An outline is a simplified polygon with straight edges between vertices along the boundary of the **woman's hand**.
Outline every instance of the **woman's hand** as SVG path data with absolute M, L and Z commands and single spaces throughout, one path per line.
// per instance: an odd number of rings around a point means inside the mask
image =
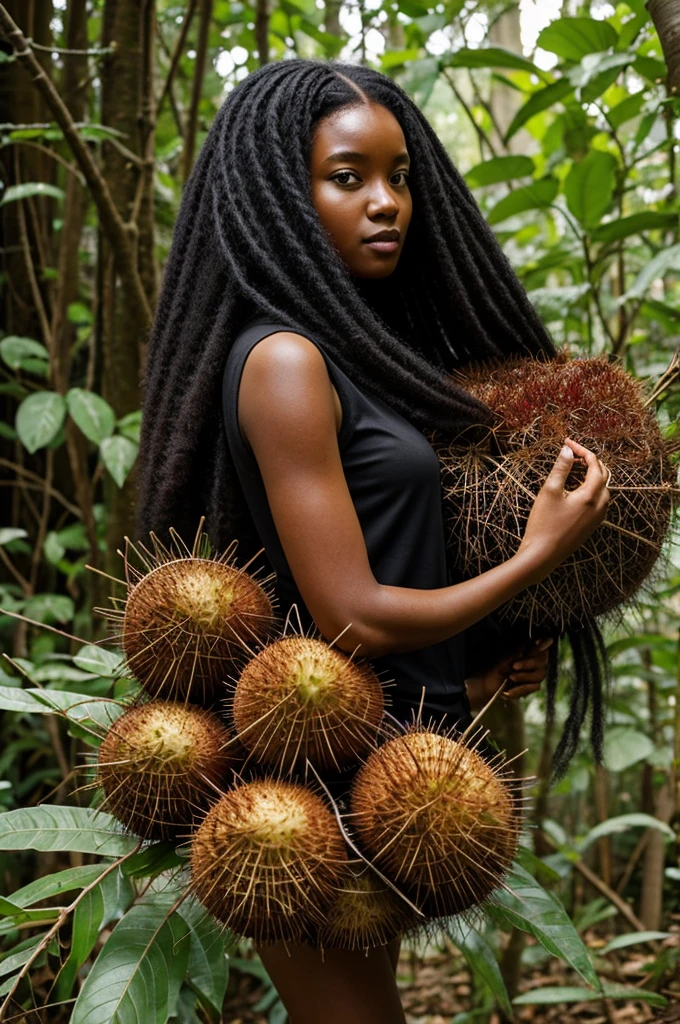
M 568 437 L 534 503 L 517 554 L 533 553 L 536 559 L 537 583 L 586 541 L 605 518 L 609 497 L 607 486 L 610 472 L 594 453 Z M 566 492 L 565 485 L 576 457 L 587 465 L 586 479 L 574 491 Z
M 548 664 L 548 650 L 554 641 L 551 637 L 537 639 L 523 646 L 483 674 L 466 679 L 466 687 L 472 710 L 481 709 L 499 688 L 505 686 L 503 696 L 511 699 L 515 699 L 530 695 L 538 690 L 546 675 Z

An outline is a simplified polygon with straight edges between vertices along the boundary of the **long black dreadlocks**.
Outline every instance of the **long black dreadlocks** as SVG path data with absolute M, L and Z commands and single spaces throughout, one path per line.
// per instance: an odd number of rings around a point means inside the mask
M 236 537 L 244 561 L 260 548 L 227 447 L 221 423 L 221 377 L 233 339 L 251 316 L 261 315 L 321 339 L 330 356 L 358 386 L 380 398 L 424 432 L 438 430 L 449 436 L 492 422 L 490 410 L 450 382 L 449 371 L 467 363 L 518 354 L 551 357 L 555 347 L 470 192 L 425 117 L 400 86 L 376 70 L 332 60 L 291 59 L 269 64 L 252 73 L 230 93 L 214 120 L 184 192 L 150 339 L 138 471 L 138 533 L 144 538 L 151 529 L 163 538 L 171 525 L 190 543 L 202 514 L 212 545 L 222 550 Z M 400 123 L 412 161 L 410 179 L 414 213 L 399 264 L 389 279 L 373 282 L 355 280 L 337 253 L 313 206 L 309 166 L 313 134 L 319 121 L 340 108 L 369 102 L 384 105 Z

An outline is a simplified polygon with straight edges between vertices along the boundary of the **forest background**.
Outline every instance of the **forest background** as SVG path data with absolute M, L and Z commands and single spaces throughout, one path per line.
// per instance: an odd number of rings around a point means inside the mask
M 680 242 L 677 181 L 680 102 L 680 8 L 671 0 L 591 0 L 253 0 L 6 0 L 0 7 L 0 213 L 3 231 L 0 282 L 0 422 L 3 511 L 0 526 L 2 664 L 0 674 L 0 1020 L 104 1024 L 286 1020 L 286 1013 L 247 943 L 236 944 L 189 902 L 175 909 L 183 858 L 164 843 L 141 849 L 91 806 L 88 760 L 117 701 L 136 692 L 96 610 L 124 590 L 86 566 L 121 578 L 123 537 L 132 536 L 140 397 L 147 332 L 183 186 L 211 120 L 229 89 L 262 63 L 295 55 L 363 61 L 394 77 L 422 108 L 464 175 L 556 341 L 574 353 L 611 355 L 652 385 L 672 365 L 656 405 L 666 434 L 677 433 L 680 396 L 673 363 L 680 333 Z M 531 1020 L 592 1021 L 680 1020 L 679 842 L 680 838 L 680 570 L 676 545 L 669 545 L 661 568 L 637 605 L 606 630 L 613 677 L 605 767 L 595 767 L 584 743 L 564 780 L 550 789 L 547 768 L 556 737 L 546 728 L 542 695 L 506 706 L 503 718 L 489 723 L 512 755 L 528 748 L 518 770 L 536 776 L 523 847 L 506 897 L 470 929 L 452 926 L 452 935 L 403 959 L 399 975 L 410 1022 Z

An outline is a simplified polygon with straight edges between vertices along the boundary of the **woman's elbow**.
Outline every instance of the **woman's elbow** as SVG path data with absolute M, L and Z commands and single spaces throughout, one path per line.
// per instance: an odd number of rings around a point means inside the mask
M 337 621 L 317 625 L 325 640 L 344 652 L 371 659 L 380 657 L 390 652 L 392 648 L 389 637 L 385 635 L 384 631 L 355 619 L 355 621 L 347 621 L 342 624 Z

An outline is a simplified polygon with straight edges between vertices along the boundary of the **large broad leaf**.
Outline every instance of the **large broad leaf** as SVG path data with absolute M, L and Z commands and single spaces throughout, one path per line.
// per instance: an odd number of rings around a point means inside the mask
M 592 1001 L 599 1001 L 605 998 L 615 1000 L 642 1001 L 658 1007 L 664 1007 L 668 1004 L 665 998 L 657 993 L 618 984 L 605 983 L 601 992 L 597 992 L 587 989 L 569 986 L 549 987 L 535 989 L 515 998 L 512 1004 L 519 1005 L 546 1005 Z
M 524 124 L 537 114 L 547 109 L 573 92 L 573 87 L 568 79 L 564 78 L 543 88 L 532 94 L 523 106 L 517 112 L 506 133 L 506 141 L 512 138 Z
M 494 225 L 512 216 L 534 209 L 545 208 L 553 202 L 557 194 L 559 186 L 556 178 L 547 177 L 537 181 L 531 185 L 514 190 L 510 195 L 501 200 L 495 205 L 487 216 L 487 220 L 490 225 Z
M 0 814 L 0 851 L 33 849 L 43 851 L 72 851 L 118 857 L 130 853 L 137 847 L 139 842 L 136 838 L 122 833 L 118 824 L 111 815 L 89 808 L 44 805 L 30 808 L 21 808 Z
M 676 244 L 660 251 L 656 256 L 651 259 L 644 269 L 640 272 L 633 285 L 622 299 L 642 298 L 655 279 L 661 278 L 667 273 L 672 270 L 676 271 L 680 270 L 680 244 Z
M 517 927 L 531 935 L 552 955 L 561 958 L 578 972 L 589 985 L 599 988 L 599 980 L 593 968 L 588 951 L 581 939 L 563 905 L 555 895 L 543 889 L 527 871 L 515 863 L 507 882 L 510 892 L 504 889 L 496 890 L 493 895 L 494 902 L 488 907 L 488 914 L 500 925 Z
M 114 651 L 94 645 L 84 645 L 74 657 L 74 663 L 80 668 L 95 675 L 102 677 L 113 677 L 117 675 L 124 661 L 124 654 L 120 651 Z
M 443 66 L 471 68 L 505 68 L 528 71 L 541 77 L 543 73 L 537 66 L 530 61 L 512 52 L 501 48 L 490 47 L 477 49 L 463 48 L 452 54 L 443 58 Z
M 616 181 L 617 162 L 612 154 L 597 150 L 591 150 L 583 160 L 573 164 L 566 178 L 564 188 L 568 208 L 584 227 L 594 227 L 609 208 L 612 202 Z
M 604 758 L 605 766 L 612 771 L 619 772 L 649 757 L 655 751 L 655 746 L 651 739 L 643 733 L 633 728 L 622 726 L 614 726 L 606 733 Z
M 467 183 L 472 186 L 485 186 L 532 175 L 535 169 L 534 161 L 526 156 L 517 155 L 517 156 L 510 155 L 489 159 L 473 167 L 465 176 Z
M 49 354 L 44 345 L 32 339 L 16 336 L 6 336 L 0 343 L 0 356 L 11 369 L 20 369 L 25 359 L 39 359 L 45 361 L 49 361 Z
M 589 831 L 585 838 L 578 845 L 579 853 L 583 853 L 594 842 L 604 836 L 626 831 L 632 827 L 655 828 L 661 831 L 670 839 L 675 839 L 675 834 L 670 826 L 658 819 L 650 815 L 642 813 L 631 813 L 611 818 L 599 824 Z
M 137 456 L 138 446 L 127 437 L 117 435 L 103 440 L 100 446 L 100 451 L 104 464 L 119 487 L 122 487 L 129 472 Z
M 62 711 L 69 720 L 86 724 L 92 723 L 106 730 L 125 708 L 117 701 L 101 698 L 94 700 L 77 693 L 60 690 L 38 689 L 23 689 L 19 687 L 0 686 L 0 710 L 46 714 Z
M 0 206 L 22 199 L 41 196 L 59 199 L 63 199 L 65 194 L 63 190 L 53 185 L 42 182 L 27 182 L 22 184 L 11 186 L 5 190 L 0 201 Z
M 497 957 L 494 951 L 480 933 L 474 929 L 453 918 L 446 924 L 452 939 L 456 946 L 465 958 L 473 974 L 482 978 L 507 1016 L 512 1018 L 512 1011 L 509 995 L 501 973 Z
M 630 215 L 599 226 L 592 234 L 593 241 L 608 244 L 648 230 L 664 230 L 676 226 L 678 222 L 678 212 L 659 212 L 650 210 Z
M 220 1016 L 228 981 L 227 951 L 232 948 L 228 942 L 228 934 L 197 902 L 186 900 L 177 911 L 189 929 L 191 937 L 191 945 L 188 969 L 190 982 L 194 990 L 200 993 L 201 1002 L 205 1003 Z
M 110 437 L 114 430 L 116 419 L 114 411 L 106 401 L 94 392 L 79 388 L 71 388 L 66 395 L 66 401 L 70 415 L 84 435 L 95 444 L 99 444 L 106 438 Z
M 56 436 L 63 423 L 66 412 L 66 404 L 63 397 L 55 392 L 41 391 L 29 395 L 21 404 L 16 413 L 15 426 L 20 440 L 31 454 L 50 443 Z
M 585 17 L 562 17 L 548 25 L 538 36 L 537 45 L 569 61 L 580 62 L 586 55 L 607 50 L 616 45 L 618 38 L 616 30 L 607 22 Z
M 165 1024 L 170 1016 L 174 1014 L 181 985 L 188 966 L 190 949 L 189 926 L 176 912 L 168 916 L 168 901 L 157 894 L 134 906 L 117 925 L 96 960 L 78 996 L 70 1024 Z

